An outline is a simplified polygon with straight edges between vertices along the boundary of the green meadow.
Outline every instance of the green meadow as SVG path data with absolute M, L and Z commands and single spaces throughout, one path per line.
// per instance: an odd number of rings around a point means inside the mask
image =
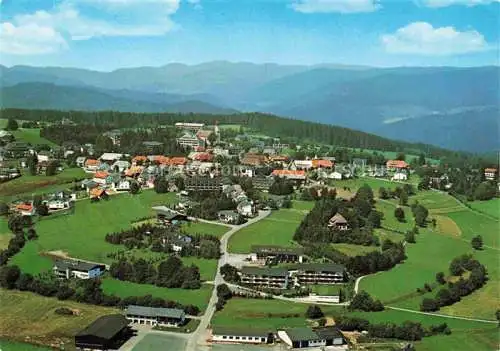
M 17 141 L 23 141 L 30 144 L 35 145 L 40 144 L 44 144 L 48 145 L 52 147 L 57 145 L 49 140 L 44 138 L 40 136 L 40 129 L 36 128 L 24 129 L 26 128 L 20 128 L 17 130 L 12 132 Z
M 183 230 L 190 234 L 203 234 L 212 235 L 218 237 L 222 237 L 230 228 L 227 226 L 220 224 L 208 223 L 199 221 L 201 222 L 189 222 L 181 227 Z
M 479 201 L 469 202 L 468 205 L 473 209 L 477 211 L 488 215 L 495 218 L 500 219 L 500 198 L 496 198 L 486 201 Z

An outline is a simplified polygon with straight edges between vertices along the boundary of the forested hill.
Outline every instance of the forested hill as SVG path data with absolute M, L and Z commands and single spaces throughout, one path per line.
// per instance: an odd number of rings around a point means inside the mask
M 378 150 L 385 151 L 397 151 L 419 153 L 424 153 L 429 157 L 436 157 L 449 156 L 457 153 L 430 145 L 392 140 L 356 130 L 335 126 L 284 118 L 268 114 L 256 113 L 240 113 L 227 115 L 162 113 L 137 113 L 106 111 L 93 112 L 89 111 L 26 110 L 22 109 L 2 109 L 0 113 L 0 118 L 15 118 L 21 120 L 38 120 L 52 122 L 60 121 L 64 118 L 68 118 L 79 124 L 92 124 L 105 125 L 111 128 L 121 128 L 166 125 L 170 125 L 180 121 L 198 122 L 212 124 L 217 120 L 219 124 L 239 124 L 251 129 L 258 130 L 271 137 L 284 137 L 301 142 L 308 141 L 322 143 L 337 146 Z

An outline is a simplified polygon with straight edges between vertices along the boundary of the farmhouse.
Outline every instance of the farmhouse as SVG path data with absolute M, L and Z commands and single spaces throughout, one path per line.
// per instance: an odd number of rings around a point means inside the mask
M 349 229 L 348 223 L 346 219 L 339 213 L 337 213 L 332 217 L 331 217 L 328 223 L 328 227 L 333 229 L 336 230 L 345 231 Z
M 74 260 L 59 260 L 54 263 L 53 270 L 54 274 L 59 278 L 64 279 L 69 279 L 74 277 L 81 279 L 89 279 L 98 277 L 103 274 L 106 268 L 104 265 L 100 264 L 86 262 Z
M 266 262 L 270 261 L 274 261 L 278 263 L 297 263 L 295 262 L 303 263 L 304 248 L 296 248 L 276 246 L 269 246 L 253 245 L 252 248 L 252 252 L 250 256 L 251 261 L 255 262 L 260 261 Z
M 497 175 L 497 169 L 495 168 L 486 168 L 484 171 L 484 173 L 485 179 L 490 180 L 495 180 Z
M 143 306 L 129 305 L 125 311 L 126 317 L 131 323 L 157 326 L 178 327 L 184 324 L 186 319 L 184 310 L 179 309 L 163 308 L 145 307 Z
M 297 285 L 327 284 L 344 283 L 346 272 L 345 266 L 331 263 L 311 263 L 309 264 L 301 264 L 290 268 L 290 273 L 295 279 Z
M 272 344 L 274 341 L 274 334 L 267 330 L 252 329 L 244 328 L 246 329 L 239 328 L 217 327 L 213 327 L 212 332 L 212 342 L 244 343 L 255 344 Z
M 318 336 L 326 341 L 326 346 L 330 346 L 334 345 L 335 346 L 346 345 L 347 343 L 343 335 L 338 328 L 337 328 L 333 326 L 329 326 L 327 327 L 321 327 L 312 329 L 314 330 L 314 331 Z
M 188 221 L 188 220 L 187 216 L 171 209 L 165 206 L 156 206 L 151 208 L 156 212 L 158 222 L 166 225 L 175 224 L 180 221 Z
M 78 350 L 100 350 L 117 349 L 129 339 L 132 335 L 132 331 L 129 326 L 129 322 L 122 314 L 114 314 L 100 317 L 75 335 L 75 345 Z
M 52 199 L 46 202 L 46 204 L 49 210 L 54 211 L 52 210 L 57 210 L 66 209 L 72 207 L 74 203 L 71 199 Z
M 386 166 L 387 170 L 392 171 L 405 169 L 409 168 L 409 166 L 405 161 L 399 160 L 390 160 L 386 162 Z
M 286 289 L 288 285 L 288 270 L 284 268 L 269 268 L 247 267 L 242 267 L 240 274 L 241 282 L 243 284 L 264 288 L 281 289 Z

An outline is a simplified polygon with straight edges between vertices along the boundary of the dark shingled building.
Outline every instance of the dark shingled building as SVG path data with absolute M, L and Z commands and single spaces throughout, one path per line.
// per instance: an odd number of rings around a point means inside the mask
M 129 327 L 129 322 L 126 317 L 120 314 L 113 314 L 100 317 L 85 328 L 75 335 L 75 345 L 78 350 L 102 350 L 117 349 L 132 336 L 132 331 Z

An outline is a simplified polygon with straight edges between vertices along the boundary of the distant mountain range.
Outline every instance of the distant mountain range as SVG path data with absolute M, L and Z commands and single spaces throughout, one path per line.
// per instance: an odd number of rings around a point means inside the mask
M 498 150 L 499 84 L 500 67 L 455 68 L 451 67 L 407 68 L 378 68 L 332 65 L 300 66 L 268 64 L 234 63 L 218 61 L 191 66 L 172 64 L 160 67 L 144 67 L 121 69 L 111 72 L 100 72 L 81 69 L 49 67 L 43 68 L 20 66 L 9 68 L 0 66 L 2 86 L 1 105 L 7 107 L 97 110 L 101 109 L 140 112 L 201 112 L 219 114 L 233 113 L 237 110 L 267 112 L 294 118 L 343 126 L 398 139 L 427 143 L 454 149 L 481 152 Z

